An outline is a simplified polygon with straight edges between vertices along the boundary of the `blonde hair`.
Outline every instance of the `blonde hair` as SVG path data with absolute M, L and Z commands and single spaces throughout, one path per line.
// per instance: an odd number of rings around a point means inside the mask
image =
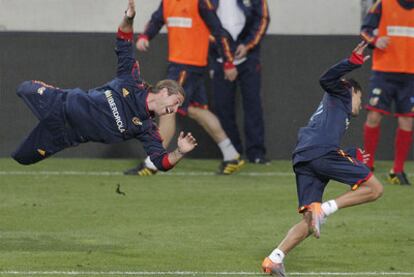
M 181 94 L 184 98 L 185 96 L 185 92 L 182 86 L 175 81 L 174 80 L 166 79 L 158 82 L 155 86 L 156 87 L 151 88 L 151 91 L 156 94 L 157 93 L 161 90 L 165 88 L 168 90 L 168 95 Z

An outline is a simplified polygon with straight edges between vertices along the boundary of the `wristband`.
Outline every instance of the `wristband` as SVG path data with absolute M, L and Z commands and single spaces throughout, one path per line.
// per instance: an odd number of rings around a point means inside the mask
M 235 65 L 231 62 L 225 62 L 224 65 L 224 69 L 226 70 L 235 68 Z
M 363 55 L 358 54 L 354 52 L 353 52 L 349 58 L 349 62 L 351 62 L 353 64 L 358 65 L 362 65 L 364 63 L 364 59 Z

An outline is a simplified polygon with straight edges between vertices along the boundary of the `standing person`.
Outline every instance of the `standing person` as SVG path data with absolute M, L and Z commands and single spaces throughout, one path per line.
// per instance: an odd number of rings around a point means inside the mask
M 169 61 L 167 78 L 177 81 L 185 89 L 187 97 L 179 109 L 178 114 L 187 115 L 198 122 L 218 145 L 223 155 L 223 161 L 220 166 L 219 173 L 224 174 L 231 174 L 240 169 L 244 162 L 223 129 L 217 117 L 208 109 L 206 91 L 204 85 L 204 76 L 206 72 L 210 31 L 219 43 L 220 52 L 225 61 L 223 67 L 225 78 L 234 81 L 237 76 L 237 70 L 233 63 L 233 57 L 229 47 L 228 36 L 221 26 L 210 0 L 188 0 L 184 1 L 170 0 L 162 0 L 159 7 L 153 14 L 145 29 L 144 33 L 139 35 L 137 43 L 138 50 L 146 52 L 149 48 L 149 41 L 156 36 L 164 24 L 168 27 Z M 159 127 L 164 146 L 167 147 L 174 135 L 176 126 L 175 115 L 171 115 L 166 117 L 160 118 Z M 129 174 L 143 176 L 152 175 L 158 172 L 147 156 L 145 161 L 136 167 L 126 171 L 125 174 Z
M 86 92 L 80 89 L 59 89 L 39 81 L 25 81 L 19 87 L 17 93 L 25 102 L 40 122 L 12 155 L 15 160 L 22 164 L 32 164 L 42 160 L 66 148 L 90 141 L 112 144 L 135 138 L 142 142 L 145 150 L 157 168 L 164 171 L 169 170 L 197 145 L 193 136 L 189 133 L 185 135 L 181 132 L 177 144 L 177 149 L 169 153 L 163 148 L 161 139 L 153 119 L 154 115 L 163 116 L 176 113 L 179 106 L 184 102 L 184 90 L 175 81 L 169 80 L 160 81 L 154 88 L 149 88 L 141 78 L 139 64 L 134 58 L 133 30 L 132 26 L 135 13 L 135 5 L 134 0 L 129 0 L 127 10 L 117 32 L 116 51 L 118 58 L 117 74 L 114 79 L 102 86 Z
M 293 154 L 293 168 L 296 175 L 297 190 L 299 203 L 299 213 L 303 214 L 302 220 L 291 228 L 283 240 L 263 262 L 262 267 L 265 272 L 279 276 L 286 276 L 283 261 L 284 257 L 294 248 L 313 233 L 316 238 L 320 237 L 321 226 L 328 216 L 340 209 L 365 203 L 376 200 L 382 195 L 383 189 L 382 185 L 362 161 L 364 157 L 360 151 L 355 151 L 354 157 L 340 148 L 340 142 L 350 122 L 350 118 L 359 114 L 361 103 L 361 87 L 354 79 L 343 79 L 344 75 L 361 66 L 369 57 L 364 57 L 363 52 L 367 45 L 361 42 L 354 50 L 350 58 L 344 60 L 330 68 L 320 79 L 320 83 L 325 93 L 319 106 L 311 117 L 307 126 L 299 129 L 298 142 Z M 334 199 L 321 204 L 324 190 L 330 179 L 350 185 L 351 190 Z
M 238 76 L 235 82 L 226 79 L 223 73 L 223 62 L 217 50 L 217 42 L 212 43 L 210 54 L 210 59 L 212 63 L 213 75 L 213 83 L 215 106 L 215 110 L 225 131 L 236 148 L 238 152 L 243 153 L 243 147 L 236 121 L 236 112 L 235 101 L 238 83 L 240 87 L 243 105 L 244 117 L 245 152 L 249 162 L 257 164 L 270 164 L 266 158 L 265 137 L 261 92 L 261 77 L 260 44 L 269 24 L 269 14 L 266 0 L 254 0 L 250 1 L 236 0 L 212 0 L 213 5 L 216 7 L 216 12 L 224 29 L 228 31 L 233 39 L 230 47 L 236 53 L 234 63 L 237 67 L 238 72 Z
M 411 185 L 404 171 L 404 165 L 412 144 L 414 104 L 414 0 L 379 0 L 374 4 L 365 18 L 361 30 L 361 37 L 374 48 L 373 55 L 372 76 L 370 80 L 370 88 L 369 103 L 366 107 L 368 113 L 364 128 L 364 149 L 371 155 L 368 165 L 372 170 L 374 166 L 374 160 L 380 135 L 380 125 L 383 115 L 391 114 L 391 103 L 395 103 L 395 115 L 398 121 L 398 127 L 395 134 L 394 157 L 394 164 L 389 174 L 388 180 L 393 184 Z

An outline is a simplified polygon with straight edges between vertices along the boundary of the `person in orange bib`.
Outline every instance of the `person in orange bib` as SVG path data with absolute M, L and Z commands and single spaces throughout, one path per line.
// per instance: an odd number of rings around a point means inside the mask
M 154 12 L 143 33 L 139 35 L 136 46 L 141 51 L 147 51 L 149 47 L 149 41 L 158 34 L 162 26 L 166 25 L 168 33 L 169 64 L 167 78 L 177 81 L 184 89 L 186 93 L 186 99 L 177 112 L 182 115 L 187 115 L 201 125 L 217 144 L 223 154 L 223 161 L 220 165 L 218 173 L 227 175 L 236 172 L 243 166 L 244 162 L 223 129 L 218 119 L 208 108 L 206 90 L 204 86 L 204 82 L 208 61 L 208 52 L 210 33 L 219 43 L 219 52 L 224 61 L 223 66 L 225 78 L 231 81 L 235 80 L 237 76 L 237 70 L 233 62 L 234 57 L 229 45 L 230 36 L 222 27 L 210 0 L 162 0 L 158 9 Z M 159 127 L 164 147 L 168 146 L 175 133 L 176 127 L 175 114 L 160 119 Z M 156 174 L 157 170 L 148 156 L 145 161 L 136 167 L 125 171 L 125 174 L 145 176 Z
M 370 80 L 370 90 L 369 101 L 366 107 L 368 113 L 364 128 L 364 147 L 366 152 L 370 154 L 368 165 L 373 171 L 374 167 L 374 159 L 380 135 L 380 125 L 383 115 L 391 114 L 391 104 L 395 104 L 395 111 L 394 115 L 398 120 L 398 126 L 395 137 L 395 145 L 394 164 L 389 174 L 389 182 L 393 184 L 411 185 L 404 171 L 404 166 L 412 143 L 414 108 L 414 0 L 378 0 L 371 8 L 364 20 L 361 29 L 361 37 L 374 48 L 373 55 L 372 76 Z

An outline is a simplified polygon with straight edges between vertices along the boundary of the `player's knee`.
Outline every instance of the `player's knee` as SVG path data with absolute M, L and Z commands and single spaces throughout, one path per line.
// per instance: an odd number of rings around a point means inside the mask
M 200 116 L 201 109 L 197 107 L 190 106 L 189 108 L 188 106 L 188 116 L 192 119 L 197 120 Z
M 23 81 L 17 88 L 17 95 L 21 97 L 25 95 L 26 94 L 32 93 L 33 89 L 33 83 L 30 81 Z
M 367 125 L 371 127 L 376 127 L 381 123 L 382 115 L 379 113 L 375 111 L 369 111 L 366 122 Z
M 383 186 L 380 184 L 378 185 L 373 188 L 373 193 L 372 191 L 373 196 L 373 200 L 376 200 L 380 198 L 383 194 Z
M 370 182 L 366 185 L 370 188 L 371 194 L 371 200 L 374 201 L 380 198 L 383 194 L 383 187 L 381 183 L 376 179 L 372 179 L 374 180 L 369 180 Z

